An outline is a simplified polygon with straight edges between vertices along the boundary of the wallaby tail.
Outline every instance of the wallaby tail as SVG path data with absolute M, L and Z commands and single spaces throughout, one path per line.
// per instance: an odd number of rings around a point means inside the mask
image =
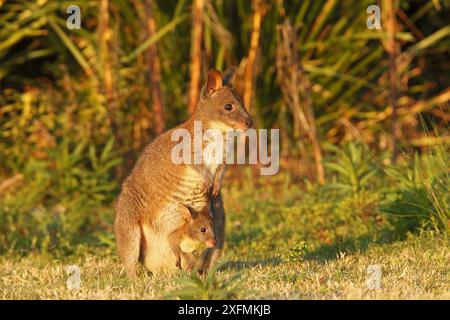
M 136 268 L 138 261 L 140 252 L 141 230 L 138 220 L 134 219 L 133 214 L 129 214 L 130 208 L 121 205 L 120 197 L 116 207 L 116 216 L 114 224 L 114 228 L 118 252 L 127 273 L 132 280 L 136 277 Z

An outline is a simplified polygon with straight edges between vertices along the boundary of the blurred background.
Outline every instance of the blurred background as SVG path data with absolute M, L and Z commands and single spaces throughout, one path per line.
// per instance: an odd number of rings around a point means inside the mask
M 237 89 L 254 120 L 256 128 L 280 128 L 281 166 L 279 176 L 259 178 L 259 170 L 250 166 L 229 169 L 225 184 L 225 204 L 239 234 L 231 233 L 229 243 L 242 253 L 258 243 L 266 249 L 296 247 L 301 239 L 315 246 L 352 241 L 356 238 L 388 230 L 391 239 L 422 227 L 446 234 L 450 228 L 449 195 L 450 43 L 450 1 L 305 0 L 300 1 L 266 0 L 167 0 L 29 1 L 0 0 L 0 252 L 26 252 L 33 250 L 73 252 L 75 245 L 114 246 L 112 231 L 113 203 L 122 181 L 146 144 L 163 131 L 184 121 L 194 109 L 208 69 L 213 67 L 223 71 L 232 65 L 238 68 Z M 303 201 L 315 213 L 303 222 L 310 231 L 300 231 L 267 215 L 283 205 L 284 217 L 305 211 L 295 206 Z M 369 29 L 367 7 L 374 4 L 381 8 L 381 29 Z M 81 10 L 81 29 L 68 29 L 69 5 L 78 5 Z M 254 226 L 245 224 L 247 211 L 265 233 L 264 240 L 258 239 Z M 392 223 L 391 218 L 403 215 L 405 219 Z M 239 201 L 253 197 L 258 204 Z M 259 195 L 254 190 L 271 191 Z M 282 229 L 284 238 L 277 244 Z

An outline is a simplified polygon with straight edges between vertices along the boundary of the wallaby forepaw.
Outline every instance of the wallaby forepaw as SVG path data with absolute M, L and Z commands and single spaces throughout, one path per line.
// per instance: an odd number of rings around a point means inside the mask
M 220 192 L 220 186 L 218 184 L 214 184 L 212 187 L 211 194 L 212 197 L 214 198 L 218 196 Z
M 126 273 L 130 281 L 136 281 L 138 277 L 137 278 L 137 273 L 135 269 L 133 270 L 126 270 Z
M 189 263 L 188 265 L 187 263 L 186 270 L 186 271 L 190 272 L 194 269 L 195 265 L 195 263 Z

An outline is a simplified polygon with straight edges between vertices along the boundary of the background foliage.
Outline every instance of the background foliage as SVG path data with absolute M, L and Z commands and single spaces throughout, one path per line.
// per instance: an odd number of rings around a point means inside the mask
M 364 237 L 382 239 L 402 237 L 409 231 L 422 227 L 446 234 L 449 229 L 449 187 L 448 131 L 450 88 L 450 50 L 449 1 L 395 1 L 395 38 L 389 38 L 386 0 L 379 2 L 383 15 L 381 31 L 366 28 L 368 0 L 268 1 L 181 0 L 175 1 L 92 1 L 0 0 L 0 252 L 40 250 L 72 253 L 84 245 L 111 247 L 114 242 L 111 229 L 113 202 L 121 182 L 144 146 L 162 130 L 178 124 L 189 115 L 189 101 L 196 86 L 194 74 L 205 75 L 208 68 L 238 66 L 238 89 L 248 101 L 247 107 L 256 121 L 256 127 L 281 129 L 282 175 L 269 179 L 257 178 L 250 169 L 228 176 L 227 200 L 241 198 L 234 185 L 245 186 L 244 190 L 281 188 L 289 193 L 283 206 L 266 198 L 235 206 L 232 219 L 241 223 L 242 232 L 229 232 L 233 250 L 265 254 L 275 248 L 280 259 L 291 260 L 303 259 L 310 244 L 319 252 L 327 252 L 332 245 L 344 247 Z M 70 31 L 66 26 L 66 7 L 72 4 L 80 5 L 82 15 L 82 29 Z M 323 164 L 325 168 L 324 182 L 314 169 Z M 199 40 L 191 32 L 195 25 L 202 27 Z M 307 123 L 300 122 L 302 113 L 307 115 Z M 320 150 L 322 159 L 310 156 Z

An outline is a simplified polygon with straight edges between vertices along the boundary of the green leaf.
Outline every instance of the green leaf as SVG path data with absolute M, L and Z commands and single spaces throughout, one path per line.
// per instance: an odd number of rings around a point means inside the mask
M 122 58 L 122 63 L 128 63 L 134 60 L 138 55 L 144 51 L 149 47 L 158 41 L 168 33 L 176 28 L 178 24 L 182 22 L 187 19 L 188 15 L 184 13 L 183 15 L 176 17 L 170 22 L 163 27 L 158 30 L 155 34 L 147 39 L 138 47 L 132 52 L 128 55 Z
M 67 48 L 69 50 L 80 65 L 88 76 L 95 79 L 95 75 L 91 67 L 83 55 L 78 48 L 73 42 L 64 32 L 57 24 L 54 20 L 53 17 L 49 17 L 48 20 L 50 25 L 61 39 Z

